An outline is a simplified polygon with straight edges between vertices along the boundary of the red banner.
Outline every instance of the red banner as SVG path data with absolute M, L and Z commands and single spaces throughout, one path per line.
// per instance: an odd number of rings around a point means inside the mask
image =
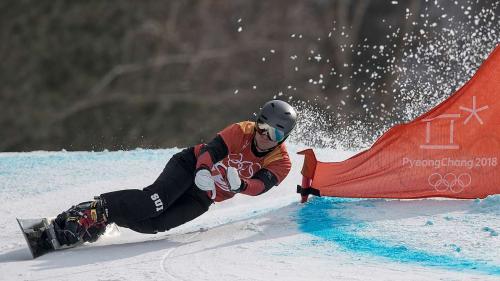
M 318 162 L 313 151 L 309 149 L 298 153 L 305 155 L 304 165 L 302 171 L 304 177 L 303 188 L 312 187 L 322 196 L 374 198 L 413 198 L 436 197 L 465 198 L 483 198 L 489 195 L 500 194 L 500 44 L 465 85 L 439 105 L 411 122 L 393 127 L 378 139 L 372 147 L 342 162 Z

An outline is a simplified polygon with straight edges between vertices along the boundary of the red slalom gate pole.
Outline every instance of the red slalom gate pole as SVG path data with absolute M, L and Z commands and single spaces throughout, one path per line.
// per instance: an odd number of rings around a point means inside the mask
M 310 188 L 311 183 L 311 179 L 305 176 L 303 176 L 302 181 L 302 189 L 305 189 Z M 308 199 L 309 194 L 304 194 L 306 195 L 301 195 L 301 203 L 305 203 L 309 200 Z

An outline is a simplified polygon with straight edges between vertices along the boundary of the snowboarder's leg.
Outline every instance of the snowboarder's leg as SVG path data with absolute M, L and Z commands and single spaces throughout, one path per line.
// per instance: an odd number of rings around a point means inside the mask
M 192 149 L 186 149 L 171 158 L 158 178 L 154 183 L 142 190 L 135 189 L 123 190 L 102 194 L 100 197 L 104 200 L 107 212 L 107 217 L 109 222 L 113 222 L 121 226 L 131 225 L 129 223 L 153 218 L 161 214 L 173 204 L 183 194 L 194 186 L 194 178 L 196 159 Z
M 137 221 L 145 220 L 153 218 L 159 215 L 174 203 L 181 195 L 194 186 L 194 174 L 196 162 L 193 149 L 189 148 L 173 156 L 169 161 L 163 171 L 155 182 L 142 190 L 123 190 L 103 194 L 96 200 L 82 203 L 71 208 L 57 217 L 60 219 L 55 221 L 57 234 L 61 244 L 70 245 L 83 240 L 83 241 L 94 242 L 104 232 L 105 226 L 109 223 L 114 222 L 121 226 L 126 226 Z M 100 208 L 91 207 L 96 204 Z
M 193 186 L 190 190 L 177 199 L 167 210 L 156 217 L 129 223 L 127 227 L 137 232 L 153 234 L 159 232 L 163 232 L 192 220 L 206 212 L 209 208 L 209 207 L 213 202 L 206 194 L 206 193 Z

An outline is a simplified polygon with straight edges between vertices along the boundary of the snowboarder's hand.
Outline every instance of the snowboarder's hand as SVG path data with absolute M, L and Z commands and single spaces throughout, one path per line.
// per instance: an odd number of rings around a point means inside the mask
M 244 186 L 244 182 L 240 179 L 238 170 L 236 168 L 232 167 L 228 167 L 227 169 L 227 173 L 226 177 L 229 184 L 230 188 L 232 192 L 238 192 L 242 191 L 242 187 Z
M 215 189 L 215 184 L 213 179 L 209 170 L 205 168 L 200 168 L 196 173 L 194 182 L 199 189 L 206 191 L 211 191 L 212 193 L 212 199 L 215 199 L 216 192 Z

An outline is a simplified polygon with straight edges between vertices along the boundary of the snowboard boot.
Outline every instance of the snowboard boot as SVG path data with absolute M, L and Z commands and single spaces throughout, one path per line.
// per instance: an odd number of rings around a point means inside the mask
M 103 234 L 106 228 L 107 223 L 106 210 L 104 202 L 100 197 L 95 197 L 95 200 L 81 203 L 72 207 L 66 211 L 58 215 L 54 221 L 54 227 L 57 239 L 61 245 L 71 245 L 84 242 L 95 242 L 99 236 Z

